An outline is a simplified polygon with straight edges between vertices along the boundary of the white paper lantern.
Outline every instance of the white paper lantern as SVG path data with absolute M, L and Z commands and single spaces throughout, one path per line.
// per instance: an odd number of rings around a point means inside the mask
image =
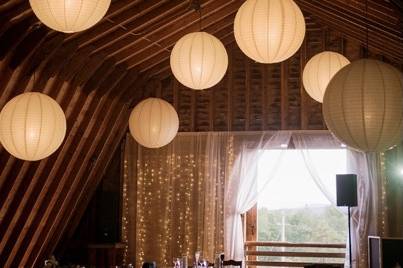
M 351 62 L 348 59 L 339 53 L 327 51 L 317 54 L 308 61 L 304 69 L 303 74 L 303 84 L 306 91 L 311 97 L 317 101 L 322 103 L 324 94 L 328 84 L 333 77 L 339 70 Z
M 187 87 L 198 90 L 206 89 L 214 86 L 222 79 L 226 72 L 228 65 L 228 56 L 225 48 L 221 41 L 212 35 L 205 32 L 194 32 L 183 36 L 175 45 L 171 53 L 170 59 L 170 63 L 173 74 L 179 82 Z
M 63 141 L 66 131 L 66 119 L 63 111 L 57 102 L 48 96 L 38 92 L 31 92 L 19 95 L 10 100 L 3 108 L 0 114 L 0 140 L 3 146 L 9 153 L 18 158 L 23 160 L 34 161 L 46 158 L 58 149 Z
M 145 147 L 152 148 L 157 148 L 165 146 L 173 140 L 178 131 L 179 125 L 179 121 L 177 113 L 172 105 L 162 99 L 156 98 L 149 98 L 142 101 L 132 110 L 129 120 L 129 126 L 131 134 L 137 142 Z
M 274 63 L 283 61 L 289 58 L 297 52 L 303 41 L 305 34 L 305 21 L 302 12 L 293 0 L 247 0 L 239 9 L 236 15 L 234 23 L 234 32 L 236 41 L 241 50 L 250 58 L 261 63 Z
M 370 152 L 382 152 L 397 144 L 401 139 L 403 104 L 402 92 L 403 88 L 403 75 L 396 69 L 390 65 L 376 60 L 366 59 L 353 62 L 342 69 L 336 74 L 330 82 L 326 90 L 323 101 L 323 115 L 328 128 L 341 142 L 351 147 L 361 151 Z
M 40 21 L 50 28 L 60 32 L 71 33 L 85 30 L 93 26 L 103 18 L 110 6 L 111 0 L 29 0 L 30 4 L 33 11 Z

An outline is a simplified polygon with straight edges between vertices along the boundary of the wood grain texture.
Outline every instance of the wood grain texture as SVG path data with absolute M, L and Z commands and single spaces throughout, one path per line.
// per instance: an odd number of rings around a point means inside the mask
M 301 50 L 283 64 L 260 65 L 247 58 L 236 45 L 233 33 L 233 21 L 237 10 L 244 0 L 202 0 L 202 25 L 199 29 L 199 14 L 189 7 L 189 1 L 165 0 L 114 0 L 104 19 L 87 31 L 68 35 L 52 31 L 39 22 L 25 0 L 5 0 L 0 3 L 0 109 L 13 97 L 27 91 L 40 91 L 56 99 L 66 113 L 68 130 L 66 137 L 60 148 L 49 158 L 36 162 L 25 162 L 11 157 L 0 145 L 0 267 L 38 267 L 51 255 L 57 244 L 66 241 L 72 234 L 114 151 L 127 130 L 127 122 L 131 108 L 145 97 L 160 96 L 173 104 L 179 114 L 181 131 L 269 130 L 288 129 L 324 129 L 321 106 L 306 95 L 301 82 L 301 71 L 309 58 L 325 49 L 341 52 L 351 60 L 359 59 L 366 42 L 366 28 L 368 32 L 370 56 L 390 63 L 401 69 L 403 64 L 403 40 L 402 13 L 395 3 L 385 0 L 368 0 L 368 14 L 363 13 L 365 0 L 296 0 L 305 15 L 307 34 Z M 200 30 L 207 31 L 221 40 L 228 50 L 230 68 L 222 81 L 212 89 L 197 92 L 189 90 L 177 82 L 172 75 L 169 64 L 170 51 L 177 40 L 187 33 Z
M 289 59 L 282 63 L 266 65 L 256 63 L 246 57 L 232 40 L 226 44 L 229 57 L 229 68 L 222 81 L 210 89 L 194 92 L 180 84 L 169 72 L 160 72 L 156 77 L 160 82 L 161 86 L 152 86 L 163 90 L 162 98 L 174 104 L 179 114 L 180 120 L 180 131 L 223 131 L 230 130 L 237 131 L 254 130 L 306 129 L 317 130 L 326 129 L 322 114 L 322 105 L 309 97 L 302 84 L 302 71 L 307 61 L 316 54 L 325 50 L 335 51 L 343 54 L 352 61 L 360 57 L 361 44 L 354 40 L 346 39 L 344 34 L 322 25 L 311 18 L 307 18 L 307 32 L 306 37 L 299 51 Z M 399 68 L 402 66 L 390 58 L 371 50 L 371 57 L 381 57 Z
M 65 140 L 61 146 L 52 156 L 37 162 L 26 162 L 13 158 L 1 147 L 0 160 L 2 164 L 0 172 L 0 267 L 41 267 L 45 258 L 50 256 L 67 224 L 79 220 L 82 211 L 100 179 L 111 156 L 110 150 L 115 150 L 126 131 L 134 91 L 141 91 L 138 81 L 145 80 L 147 75 L 140 79 L 137 70 L 129 71 L 125 64 L 119 64 L 104 53 L 90 54 L 94 48 L 90 46 L 80 49 L 77 40 L 64 41 L 66 35 L 55 33 L 40 25 L 33 25 L 34 17 L 24 16 L 23 20 L 16 19 L 0 28 L 0 44 L 10 52 L 2 54 L 0 65 L 1 74 L 0 93 L 0 102 L 2 106 L 12 97 L 26 91 L 39 91 L 49 95 L 57 101 L 65 112 L 68 126 Z M 10 11 L 9 7 L 19 3 L 8 2 L 6 6 L 2 5 L 1 11 Z

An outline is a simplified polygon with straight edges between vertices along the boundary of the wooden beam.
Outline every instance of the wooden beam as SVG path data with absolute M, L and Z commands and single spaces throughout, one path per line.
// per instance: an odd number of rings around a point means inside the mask
M 172 77 L 171 81 L 173 85 L 172 84 L 173 92 L 173 105 L 176 111 L 178 110 L 178 97 L 179 83 L 175 77 Z
M 111 32 L 119 30 L 122 24 L 128 23 L 128 22 L 141 16 L 145 13 L 150 11 L 154 8 L 162 4 L 165 0 L 162 1 L 150 0 L 145 3 L 143 1 L 135 0 L 119 0 L 113 2 L 108 11 L 105 17 L 93 27 L 85 31 L 80 32 L 76 33 L 66 36 L 66 43 L 74 40 L 79 43 L 83 46 L 88 46 L 92 42 L 102 37 Z
M 94 150 L 99 146 L 103 147 L 103 145 L 108 146 L 105 142 L 105 138 L 109 135 L 111 135 L 109 130 L 112 124 L 112 131 L 115 127 L 113 125 L 116 121 L 116 115 L 120 113 L 121 109 L 118 100 L 121 92 L 116 97 L 112 97 L 108 94 L 104 94 L 101 99 L 100 103 L 95 111 L 96 120 L 91 120 L 89 125 L 84 133 L 83 139 L 79 143 L 80 148 L 86 152 L 75 153 L 77 161 L 70 161 L 70 167 L 73 172 L 69 176 L 63 176 L 63 178 L 70 187 L 68 190 L 63 188 L 60 184 L 58 190 L 64 192 L 56 201 L 57 207 L 54 213 L 49 214 L 45 213 L 45 215 L 49 215 L 46 225 L 34 240 L 38 240 L 34 245 L 38 253 L 36 256 L 31 255 L 28 262 L 36 264 L 40 263 L 40 256 L 44 255 L 47 248 L 52 247 L 56 245 L 51 237 L 55 235 L 59 236 L 59 233 L 55 234 L 56 230 L 63 229 L 69 218 L 70 213 L 76 213 L 77 209 L 71 204 L 80 204 L 81 196 L 77 194 L 77 191 L 87 194 L 90 189 L 95 189 L 97 184 L 91 183 L 88 189 L 89 178 L 83 174 L 88 170 L 93 169 L 95 164 L 101 156 Z M 71 184 L 67 182 L 67 179 L 72 180 Z
M 167 35 L 160 31 L 160 36 L 156 36 L 149 40 L 158 40 L 159 46 L 151 46 L 144 43 L 138 43 L 140 47 L 145 46 L 150 49 L 141 49 L 137 52 L 134 53 L 127 50 L 128 55 L 117 55 L 116 57 L 121 61 L 126 61 L 130 69 L 137 67 L 141 70 L 145 70 L 151 66 L 155 65 L 155 61 L 159 62 L 170 56 L 170 51 L 177 40 L 187 33 L 198 30 L 198 25 L 197 21 L 193 21 L 193 23 L 183 24 L 185 27 L 178 27 L 174 25 L 169 29 L 164 29 L 171 33 Z M 223 29 L 230 27 L 232 27 L 235 14 L 241 4 L 239 1 L 231 3 L 220 8 L 215 7 L 211 7 L 210 13 L 206 10 L 205 12 L 210 15 L 204 19 L 203 30 L 214 35 L 216 33 Z
M 321 258 L 345 258 L 345 253 L 325 252 L 306 252 L 284 251 L 274 251 L 258 250 L 260 251 L 254 250 L 249 250 L 245 252 L 246 257 L 247 256 L 264 256 L 275 257 L 273 256 L 279 257 L 277 256 L 284 257 L 302 257 Z
M 71 237 L 82 216 L 79 216 L 84 213 L 86 206 L 92 197 L 87 193 L 91 188 L 95 189 L 94 185 L 91 181 L 95 180 L 95 184 L 98 184 L 107 166 L 105 162 L 100 161 L 95 164 L 93 169 L 86 169 L 86 172 L 90 171 L 90 174 L 82 175 L 87 178 L 91 178 L 87 182 L 87 191 L 85 187 L 78 188 L 80 189 L 80 196 L 82 196 L 82 201 L 76 200 L 74 208 L 70 210 L 71 212 L 72 221 L 63 221 L 64 230 L 68 225 L 70 230 L 67 237 Z M 128 117 L 131 110 L 130 104 L 137 94 L 130 94 L 130 97 L 127 93 L 131 91 L 134 87 L 138 93 L 144 85 L 145 81 L 147 81 L 147 76 L 139 79 L 132 79 L 138 75 L 134 72 L 129 72 L 126 79 L 123 79 L 124 83 L 118 87 L 121 88 L 126 92 L 121 99 L 125 101 L 125 105 L 120 106 L 127 111 L 121 115 L 125 118 L 119 121 L 123 125 L 116 124 L 116 128 L 118 137 L 117 139 L 114 135 L 110 135 L 109 142 L 113 142 L 115 147 L 119 145 L 123 137 L 127 133 Z M 108 154 L 106 150 L 109 146 L 102 146 L 99 155 L 103 155 L 107 157 L 105 161 L 109 162 L 112 154 Z M 61 236 L 62 232 L 55 232 L 55 235 Z M 57 241 L 60 239 L 53 239 L 52 237 L 51 241 Z M 104 154 L 101 151 L 106 151 Z M 99 144 L 97 144 L 98 148 Z
M 229 132 L 230 131 L 232 130 L 232 105 L 233 107 L 232 102 L 233 82 L 233 71 L 232 67 L 234 62 L 233 55 L 234 54 L 232 49 L 230 49 L 228 54 L 229 60 L 229 66 L 230 66 L 227 71 L 227 75 L 226 88 L 227 99 L 226 100 L 227 107 L 226 120 L 227 118 L 226 127 Z
M 2 86 L 1 90 L 0 107 L 3 107 L 8 100 L 13 92 L 15 94 L 14 88 L 16 84 L 21 82 L 21 79 L 25 79 L 26 83 L 28 80 L 28 76 L 26 76 L 30 69 L 30 63 L 32 63 L 30 60 L 37 49 L 39 49 L 43 43 L 44 40 L 37 42 L 35 45 L 31 46 L 31 52 L 26 53 L 25 59 L 21 61 L 17 61 L 18 63 L 16 67 L 15 62 L 15 58 L 18 51 L 14 50 L 20 45 L 26 41 L 31 37 L 30 33 L 35 31 L 34 27 L 27 30 L 29 31 L 24 32 L 25 24 L 23 24 L 21 29 L 18 27 L 9 29 L 10 34 L 3 35 L 1 40 L 5 43 L 15 41 L 16 43 L 10 47 L 6 46 L 5 49 L 10 49 L 11 53 L 8 54 L 3 63 L 2 61 L 0 66 L 2 72 L 8 68 L 12 73 L 8 80 L 0 82 L 1 87 Z M 14 35 L 13 32 L 17 32 Z M 20 92 L 23 90 L 21 88 Z
M 157 76 L 161 78 L 159 79 L 164 79 L 172 75 L 172 72 L 170 68 L 170 61 L 169 57 L 165 57 L 164 59 L 159 61 L 158 63 L 153 65 L 146 69 L 146 71 L 150 73 L 154 76 Z M 224 46 L 228 46 L 235 42 L 235 39 L 232 31 L 231 33 L 227 33 L 221 37 L 220 33 L 215 33 L 215 36 L 220 39 Z M 219 32 L 225 32 L 225 30 L 223 30 Z
M 158 76 L 167 71 L 167 69 L 170 74 L 170 65 L 169 61 L 170 53 L 163 52 L 155 56 L 148 61 L 148 66 L 146 63 L 129 67 L 131 69 L 135 68 L 139 70 L 143 70 L 149 72 L 153 75 Z M 220 32 L 215 32 L 213 35 L 220 39 L 224 46 L 228 45 L 234 42 L 235 40 L 234 36 L 232 31 L 227 31 L 232 28 L 232 25 L 228 25 L 224 28 L 219 31 Z
M 113 56 L 120 51 L 124 50 L 131 42 L 135 43 L 140 39 L 148 38 L 146 36 L 158 30 L 162 27 L 165 27 L 170 20 L 173 20 L 177 17 L 183 17 L 183 15 L 192 12 L 186 9 L 188 2 L 177 0 L 169 1 L 161 5 L 163 1 L 152 1 L 146 3 L 149 4 L 155 2 L 151 12 L 138 12 L 140 16 L 123 24 L 119 24 L 119 28 L 111 33 L 107 32 L 93 40 L 92 42 L 86 42 L 83 46 L 90 44 L 97 48 L 92 52 L 95 53 L 102 51 L 112 56 Z M 130 42 L 124 44 L 125 40 L 133 40 Z M 137 48 L 141 48 L 139 45 Z
M 32 90 L 32 86 L 28 86 L 29 77 L 33 78 L 30 70 L 33 63 L 37 62 L 36 59 L 43 63 L 39 69 L 39 70 L 45 66 L 53 52 L 57 50 L 58 46 L 52 42 L 52 46 L 46 47 L 52 51 L 48 56 L 44 56 L 37 58 L 34 52 L 41 46 L 42 42 L 38 42 L 38 45 L 33 47 L 33 52 L 29 54 L 19 67 L 14 71 L 9 79 L 7 84 L 1 85 L 0 83 L 1 95 L 0 103 L 4 103 L 9 99 L 11 94 L 19 94 L 25 91 Z M 1 162 L 5 164 L 2 165 L 3 169 L 0 176 L 0 189 L 4 190 L 0 192 L 0 234 L 3 234 L 2 223 L 5 218 L 5 214 L 11 201 L 13 200 L 15 192 L 12 190 L 18 182 L 14 177 L 18 175 L 17 170 L 13 163 L 20 162 L 16 164 L 21 166 L 22 161 L 16 159 L 8 154 L 8 152 L 2 151 Z M 13 170 L 13 174 L 9 173 Z M 4 64 L 7 64 L 7 59 Z M 5 200 L 5 195 L 8 198 Z
M 38 170 L 34 176 L 45 178 L 59 178 L 58 181 L 47 180 L 38 197 L 37 205 L 35 211 L 41 211 L 40 217 L 35 213 L 31 213 L 32 222 L 24 238 L 30 237 L 30 244 L 26 246 L 28 250 L 23 254 L 21 265 L 26 265 L 27 257 L 27 252 L 35 252 L 35 248 L 31 246 L 42 229 L 50 211 L 56 203 L 55 199 L 60 197 L 60 188 L 65 180 L 65 175 L 72 170 L 64 171 L 69 167 L 69 163 L 77 161 L 77 157 L 73 159 L 69 152 L 81 149 L 77 144 L 78 140 L 84 139 L 82 131 L 82 126 L 87 127 L 90 121 L 91 116 L 84 117 L 85 114 L 93 112 L 92 106 L 100 103 L 96 96 L 102 96 L 102 90 L 97 90 L 102 81 L 110 75 L 112 70 L 110 62 L 104 62 L 106 58 L 92 58 L 87 65 L 82 66 L 86 71 L 82 72 L 82 76 L 78 75 L 75 85 L 80 85 L 83 81 L 85 86 L 80 90 L 75 90 L 71 97 L 63 97 L 71 100 L 74 105 L 75 109 L 67 110 L 66 115 L 68 122 L 68 135 L 66 140 L 57 154 L 49 161 L 43 161 L 43 165 Z M 47 200 L 48 190 L 53 193 L 52 198 Z M 17 248 L 22 256 L 21 249 L 24 248 L 23 243 Z M 76 140 L 74 144 L 70 141 L 78 137 L 82 138 Z M 95 77 L 103 77 L 103 79 L 92 79 L 93 75 Z M 91 93 L 86 95 L 86 88 Z M 39 222 L 41 227 L 36 226 Z M 45 206 L 42 204 L 48 204 Z
M 24 246 L 22 246 L 23 242 L 30 236 L 29 230 L 35 230 L 35 225 L 33 222 L 36 215 L 40 214 L 40 207 L 44 205 L 42 195 L 42 199 L 40 193 L 49 188 L 47 184 L 55 181 L 47 179 L 48 177 L 44 174 L 45 166 L 51 167 L 59 154 L 60 156 L 60 148 L 53 156 L 39 162 L 41 164 L 27 173 L 26 177 L 30 178 L 31 183 L 29 185 L 28 192 L 24 193 L 24 199 L 20 204 L 20 208 L 23 212 L 19 216 L 19 222 L 31 228 L 22 227 L 22 225 L 16 225 L 14 230 L 10 228 L 8 231 L 14 233 L 11 235 L 19 234 L 19 238 L 12 241 L 13 248 L 12 255 L 16 254 L 15 250 L 23 251 Z M 52 91 L 46 92 L 52 96 L 56 92 L 63 100 L 70 99 L 74 90 L 69 90 L 69 92 L 65 86 L 59 87 L 60 83 L 51 83 L 47 88 Z M 64 109 L 66 115 L 68 128 L 67 133 L 69 133 L 72 119 L 69 110 L 65 108 L 63 102 L 59 100 L 59 102 Z M 92 67 L 99 66 L 99 61 L 92 61 Z M 76 72 L 78 77 L 84 72 Z M 82 82 L 77 78 L 76 83 Z M 81 65 L 81 67 L 90 67 L 90 66 Z M 11 262 L 11 256 L 8 257 L 9 261 Z M 78 109 L 80 109 L 81 105 L 77 105 Z M 78 62 L 73 62 L 79 66 Z M 87 69 L 92 71 L 91 67 Z M 11 245 L 11 239 L 8 243 Z M 68 59 L 67 55 L 63 56 Z M 39 224 L 40 220 L 35 223 Z M 76 69 L 72 68 L 73 72 Z M 22 245 L 19 248 L 18 245 Z
M 18 195 L 13 194 L 9 195 L 14 191 L 10 191 L 8 198 L 14 202 L 6 206 L 8 216 L 3 219 L 7 222 L 1 222 L 0 227 L 2 233 L 5 227 L 7 231 L 5 236 L 2 235 L 1 247 L 3 247 L 7 240 L 6 238 L 10 237 L 12 229 L 8 227 L 11 220 L 12 228 L 16 227 L 20 223 L 15 222 L 15 215 L 22 212 L 15 207 L 18 205 L 20 205 L 21 195 L 25 195 L 25 191 L 15 183 L 18 181 L 22 182 L 21 177 L 26 173 L 26 168 L 30 168 L 38 165 L 36 164 L 29 164 L 29 162 L 24 162 L 25 169 L 20 170 L 15 181 L 13 183 L 13 190 L 18 191 Z M 55 42 L 49 42 L 53 45 L 47 47 L 47 45 L 43 46 L 44 49 L 51 48 L 51 50 L 46 50 L 46 53 L 42 53 L 44 59 L 37 55 L 41 54 L 36 54 L 37 49 L 34 45 L 33 49 L 32 56 L 28 57 L 27 58 L 29 69 L 37 64 L 36 59 L 34 62 L 33 58 L 40 60 L 39 71 L 43 70 L 43 68 L 49 64 L 49 60 L 55 55 L 54 52 L 59 48 L 58 44 L 60 40 L 56 37 Z M 0 265 L 4 263 L 4 259 L 8 254 L 4 253 L 10 251 L 10 247 L 7 247 L 6 250 L 1 250 L 4 254 L 0 254 L 4 257 L 0 257 Z M 12 237 L 14 238 L 20 233 L 17 231 L 12 234 Z M 28 184 L 24 184 L 20 183 L 21 186 L 26 188 Z M 19 89 L 17 85 L 12 87 L 14 92 L 16 88 Z M 30 78 L 33 75 L 30 71 Z M 10 216 L 14 216 L 12 221 Z M 23 161 L 17 161 L 17 162 L 23 163 Z M 27 90 L 31 89 L 31 87 L 28 87 Z M 10 160 L 15 158 L 9 157 Z M 16 241 L 13 239 L 12 244 Z M 40 41 L 38 45 L 42 45 Z M 2 188 L 1 190 L 3 191 L 6 189 Z M 69 47 L 65 48 L 69 50 Z M 59 60 L 59 65 L 61 63 Z M 4 97 L 4 94 L 1 96 Z
M 308 108 L 309 110 L 308 103 L 308 99 L 309 97 L 305 89 L 302 81 L 303 81 L 302 77 L 303 73 L 307 60 L 307 50 L 306 37 L 302 44 L 300 51 L 300 98 L 301 102 L 300 117 L 301 122 L 300 127 L 302 130 L 308 129 Z
M 25 190 L 19 190 L 20 186 L 23 181 L 23 178 L 29 167 L 33 166 L 29 164 L 32 162 L 24 161 L 22 167 L 17 175 L 13 180 L 13 187 L 7 192 L 9 192 L 7 201 L 5 203 L 5 207 L 10 208 L 9 202 L 14 199 L 14 195 L 17 191 L 20 192 L 25 193 Z M 45 73 L 45 75 L 41 75 L 45 67 L 53 65 L 48 62 L 51 58 L 55 57 L 54 53 L 50 53 L 45 59 L 40 59 L 42 63 L 37 72 L 37 76 L 36 81 L 41 80 L 41 77 L 44 76 L 50 77 L 49 73 Z M 70 50 L 75 50 L 75 47 L 69 46 L 64 48 L 62 53 L 68 52 Z M 48 83 L 42 87 L 38 87 L 39 88 L 43 89 L 43 93 L 47 93 L 46 89 L 49 84 Z M 37 87 L 27 86 L 26 89 L 32 89 L 32 87 L 36 91 Z M 15 163 L 15 158 L 11 157 L 8 159 Z M 19 211 L 17 209 L 17 213 L 13 214 L 12 213 L 13 217 L 17 216 Z M 52 71 L 60 69 L 60 68 L 55 67 Z M 25 187 L 29 184 L 23 184 L 22 188 Z M 63 62 L 63 60 L 58 61 L 59 64 Z M 6 172 L 5 176 L 10 177 L 14 176 L 8 176 Z M 65 59 L 68 59 L 68 57 L 64 56 Z M 36 62 L 34 60 L 29 62 Z M 31 78 L 32 76 L 35 74 L 31 74 Z M 1 240 L 5 242 L 5 239 Z M 0 249 L 2 244 L 0 243 Z M 49 81 L 52 82 L 52 80 Z M 34 65 L 36 64 L 31 64 Z M 12 178 L 7 178 L 10 179 Z
M 188 10 L 182 5 L 187 3 L 183 1 L 176 1 L 176 0 L 171 3 L 178 5 L 173 11 L 173 13 L 168 10 L 162 10 L 158 12 L 163 13 L 157 18 L 157 22 L 150 26 L 143 28 L 144 21 L 142 20 L 135 21 L 131 24 L 126 26 L 127 31 L 125 35 L 122 35 L 118 38 L 108 37 L 105 42 L 99 44 L 98 47 L 115 58 L 120 62 L 121 62 L 124 57 L 140 49 L 150 46 L 150 44 L 157 43 L 162 38 L 178 31 L 192 23 L 198 21 L 199 16 L 195 14 L 195 10 Z M 213 0 L 209 0 L 203 4 L 207 7 L 202 9 L 204 13 L 212 11 L 206 9 Z M 147 20 L 152 20 L 152 16 L 151 18 L 147 18 Z M 177 8 L 179 11 L 175 10 Z
M 214 109 L 215 105 L 215 99 L 214 95 L 215 91 L 213 90 L 209 90 L 208 93 L 209 106 L 208 111 L 208 119 L 209 125 L 208 130 L 210 131 L 214 131 L 214 127 L 215 111 Z
M 390 0 L 390 1 L 392 4 L 402 16 L 403 13 L 403 2 L 400 0 Z
M 309 13 L 325 23 L 330 27 L 339 31 L 347 36 L 351 39 L 357 40 L 365 45 L 366 41 L 365 25 L 361 24 L 352 24 L 350 20 L 345 17 L 341 14 L 334 14 L 326 8 L 320 8 L 321 4 L 315 4 L 310 1 L 304 0 L 297 0 L 298 5 L 306 12 L 310 12 Z M 378 51 L 396 59 L 403 62 L 403 48 L 400 40 L 396 38 L 392 40 L 383 34 L 375 33 L 370 27 L 369 38 L 369 48 Z
M 324 248 L 333 248 L 344 249 L 346 248 L 346 244 L 342 243 L 300 243 L 280 242 L 271 242 L 251 241 L 246 241 L 245 243 L 245 247 L 250 247 L 248 246 L 256 247 L 254 246 L 267 247 L 295 247 Z
M 2 15 L 15 8 L 19 5 L 23 3 L 26 3 L 26 1 L 22 0 L 4 0 L 2 4 L 0 4 L 0 14 L 2 14 Z
M 245 85 L 244 83 L 245 89 L 245 114 L 244 129 L 245 131 L 249 131 L 250 125 L 250 94 L 251 88 L 250 90 L 251 82 L 251 74 L 250 61 L 248 57 L 245 57 L 244 59 L 245 79 Z
M 11 94 L 17 94 L 22 92 L 27 85 L 29 80 L 27 74 L 29 73 L 31 65 L 27 63 L 34 61 L 34 53 L 28 54 L 18 68 L 10 68 L 11 63 L 15 53 L 11 48 L 9 51 L 13 51 L 14 53 L 6 53 L 0 63 L 0 72 L 1 76 L 0 83 L 0 108 L 11 98 Z M 0 36 L 0 43 L 4 45 L 6 42 L 14 43 L 16 47 L 25 40 L 30 31 L 22 33 L 15 29 L 15 27 L 23 29 L 26 27 L 24 26 L 16 25 L 13 27 L 9 28 L 9 34 L 4 34 Z M 9 161 L 14 162 L 15 159 L 10 159 L 9 154 L 5 152 L 2 146 L 0 144 L 0 166 L 4 168 L 0 171 L 0 189 L 5 189 L 4 186 L 5 181 L 11 179 L 7 174 L 9 174 L 12 164 L 7 162 Z M 44 43 L 39 41 L 36 45 L 32 46 L 34 51 Z M 0 190 L 0 204 L 2 204 L 4 200 Z M 11 92 L 13 88 L 17 88 L 12 93 Z M 3 193 L 9 193 L 6 189 Z M 0 213 L 0 219 L 1 217 L 1 211 Z
M 269 84 L 268 77 L 268 69 L 266 64 L 261 64 L 260 68 L 261 70 L 262 75 L 261 84 L 260 86 L 262 91 L 261 108 L 262 120 L 261 130 L 265 130 L 267 128 L 268 120 L 268 116 L 267 112 L 268 108 L 267 106 L 268 104 L 267 98 L 268 99 Z
M 0 11 L 0 33 L 4 31 L 4 28 L 7 28 L 11 26 L 16 23 L 18 23 L 22 20 L 26 20 L 27 19 L 31 21 L 31 25 L 35 22 L 35 18 L 33 16 L 29 16 L 32 14 L 32 11 L 30 10 L 28 2 L 24 1 L 23 2 L 19 1 L 13 1 L 8 5 L 2 5 L 2 11 Z
M 365 7 L 365 3 L 361 1 L 361 5 L 354 5 L 354 1 L 347 3 L 337 0 L 331 0 L 333 1 L 325 0 L 313 0 L 312 2 L 319 8 L 324 9 L 326 8 L 336 16 L 340 16 L 344 18 L 349 20 L 351 23 L 360 27 L 368 28 L 372 31 L 380 33 L 393 39 L 399 36 L 401 32 L 396 27 L 396 22 L 389 16 L 390 12 L 389 10 L 385 10 L 383 14 L 386 15 L 383 19 L 381 16 L 383 13 L 377 12 L 376 16 L 372 14 L 375 12 L 371 9 L 372 1 L 368 5 L 368 13 L 366 12 Z M 381 7 L 376 7 L 379 9 Z

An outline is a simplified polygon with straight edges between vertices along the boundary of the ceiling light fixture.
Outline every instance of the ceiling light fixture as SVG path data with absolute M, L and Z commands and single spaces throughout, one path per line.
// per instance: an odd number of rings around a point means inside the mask
M 199 25 L 200 31 L 187 34 L 177 41 L 171 52 L 170 59 L 170 63 L 171 69 L 176 79 L 183 85 L 192 89 L 199 90 L 210 88 L 219 83 L 224 76 L 228 66 L 228 56 L 225 48 L 221 41 L 212 35 L 202 31 L 202 17 L 200 4 L 192 4 L 198 12 L 199 10 Z
M 351 62 L 348 59 L 342 55 L 338 53 L 329 51 L 325 51 L 315 55 L 309 60 L 305 66 L 303 73 L 303 84 L 306 91 L 313 99 L 321 103 L 323 102 L 323 98 L 326 88 L 333 77 L 337 72 L 345 66 Z
M 304 17 L 300 9 L 293 0 L 247 0 L 239 9 L 236 15 L 234 23 L 234 33 L 236 41 L 241 50 L 250 58 L 261 63 L 275 63 L 284 61 L 294 55 L 300 47 L 303 41 L 305 34 L 305 22 Z
M 129 125 L 130 133 L 137 142 L 143 146 L 149 148 L 157 148 L 165 146 L 172 141 L 178 132 L 179 124 L 179 119 L 177 113 L 172 105 L 164 100 L 157 98 L 149 98 L 142 101 L 138 104 L 136 106 L 131 113 L 129 120 Z
M 9 101 L 3 108 L 0 114 L 0 140 L 5 149 L 14 156 L 22 160 L 35 161 L 43 159 L 47 157 L 57 150 L 62 143 L 66 133 L 66 119 L 63 111 L 57 102 L 48 96 L 38 92 L 30 92 L 18 95 Z
M 100 21 L 106 13 L 112 0 L 33 0 L 29 0 L 32 9 L 34 13 L 40 21 L 50 28 L 59 32 L 72 33 L 82 31 L 91 27 Z

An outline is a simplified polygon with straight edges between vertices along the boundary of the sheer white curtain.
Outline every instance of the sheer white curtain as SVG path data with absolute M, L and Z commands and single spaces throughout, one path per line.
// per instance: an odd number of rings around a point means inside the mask
M 365 153 L 349 150 L 348 153 L 348 172 L 357 174 L 358 207 L 352 209 L 352 251 L 353 267 L 361 268 L 368 267 L 368 255 L 367 240 L 369 235 L 378 235 L 378 213 L 379 209 L 378 205 L 379 189 L 379 185 L 381 177 L 380 170 L 380 158 L 379 154 L 373 153 Z
M 264 187 L 258 190 L 258 161 L 264 150 L 271 149 L 279 149 L 288 145 L 291 137 L 291 132 L 287 131 L 279 131 L 277 132 L 264 132 L 234 135 L 234 144 L 237 157 L 231 169 L 229 180 L 226 186 L 225 193 L 226 199 L 224 213 L 225 217 L 224 238 L 224 246 L 226 259 L 241 260 L 244 258 L 244 243 L 243 228 L 241 219 L 241 215 L 250 209 L 257 201 L 260 192 L 269 184 L 275 173 L 276 168 L 282 159 L 282 154 L 280 153 L 275 161 L 277 162 L 269 173 L 271 176 L 267 178 Z
M 293 133 L 292 138 L 296 149 L 300 150 L 305 165 L 311 177 L 315 183 L 321 191 L 331 203 L 336 206 L 336 200 L 335 183 L 329 183 L 329 179 L 335 180 L 335 177 L 330 178 L 322 175 L 318 171 L 317 164 L 309 149 L 341 149 L 341 143 L 337 140 L 327 131 L 316 131 L 311 133 L 303 132 L 299 132 Z
M 229 147 L 229 133 L 225 132 L 209 133 L 179 133 L 169 145 L 156 149 L 150 149 L 139 146 L 129 134 L 126 140 L 124 164 L 124 184 L 127 188 L 126 199 L 123 203 L 124 209 L 122 234 L 128 247 L 125 258 L 127 263 L 135 263 L 135 267 L 140 267 L 144 261 L 156 261 L 158 266 L 167 267 L 172 264 L 172 257 L 189 256 L 189 263 L 193 263 L 192 257 L 196 251 L 202 251 L 202 256 L 210 261 L 214 261 L 215 253 L 223 251 L 224 217 L 223 213 L 224 199 L 224 187 L 227 176 L 227 162 Z
M 367 237 L 370 235 L 377 235 L 378 227 L 378 198 L 380 174 L 379 171 L 379 155 L 372 153 L 363 153 L 347 149 L 347 166 L 346 173 L 357 174 L 358 207 L 352 209 L 352 243 L 353 267 L 367 267 Z M 336 199 L 334 189 L 329 188 L 332 184 L 326 183 L 327 179 L 319 174 L 309 149 L 316 149 L 325 148 L 329 149 L 336 148 L 340 148 L 341 143 L 327 131 L 325 132 L 308 133 L 300 132 L 293 133 L 292 138 L 296 149 L 300 149 L 306 166 L 316 184 L 332 204 L 336 205 Z M 348 258 L 349 258 L 347 249 L 346 266 L 349 265 Z M 342 211 L 347 212 L 344 208 Z
M 340 149 L 342 144 L 327 131 L 307 131 L 281 132 L 261 133 L 259 137 L 254 136 L 255 142 L 251 142 L 244 138 L 239 141 L 240 150 L 230 173 L 229 181 L 226 185 L 224 241 L 225 254 L 227 259 L 242 260 L 244 256 L 244 239 L 243 228 L 240 215 L 246 212 L 256 203 L 260 193 L 271 181 L 275 177 L 276 167 L 280 165 L 284 154 L 280 153 L 275 161 L 277 162 L 268 173 L 269 175 L 263 188 L 257 189 L 257 176 L 258 160 L 261 156 L 264 149 L 280 149 L 292 139 L 296 149 L 300 149 L 306 166 L 313 180 L 331 203 L 336 205 L 335 183 L 328 183 L 329 178 L 320 174 L 311 154 L 308 149 Z M 378 199 L 379 161 L 378 155 L 361 153 L 347 149 L 347 168 L 346 173 L 353 173 L 358 175 L 358 207 L 352 210 L 352 235 L 353 267 L 367 267 L 367 235 L 377 235 L 378 226 Z M 331 179 L 335 180 L 335 176 Z

